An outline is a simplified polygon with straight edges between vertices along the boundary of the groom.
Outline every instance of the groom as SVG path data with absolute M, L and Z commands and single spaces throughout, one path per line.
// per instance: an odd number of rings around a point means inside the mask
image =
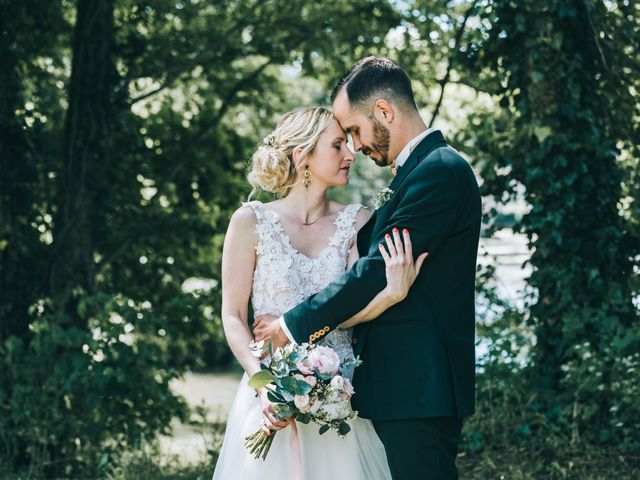
M 371 158 L 378 166 L 394 166 L 397 175 L 381 198 L 384 203 L 359 232 L 357 242 L 360 258 L 344 276 L 281 317 L 259 319 L 254 331 L 256 338 L 272 338 L 277 345 L 289 340 L 300 343 L 319 339 L 367 305 L 386 286 L 385 265 L 378 246 L 394 228 L 409 230 L 415 253 L 429 252 L 429 258 L 404 301 L 390 308 L 375 320 L 356 326 L 353 337 L 354 352 L 364 361 L 354 375 L 354 407 L 363 418 L 370 418 L 385 447 L 393 479 L 457 479 L 455 460 L 461 433 L 462 418 L 473 413 L 475 386 L 474 323 L 474 289 L 477 252 L 481 219 L 481 202 L 477 183 L 470 165 L 448 145 L 440 131 L 427 129 L 416 107 L 409 77 L 403 69 L 389 59 L 368 57 L 355 64 L 337 84 L 332 94 L 334 114 L 342 127 L 351 135 L 355 148 Z

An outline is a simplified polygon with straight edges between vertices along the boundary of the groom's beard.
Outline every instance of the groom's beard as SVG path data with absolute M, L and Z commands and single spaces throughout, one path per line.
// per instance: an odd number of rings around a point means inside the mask
M 371 118 L 373 129 L 373 139 L 371 148 L 365 147 L 362 151 L 362 153 L 368 156 L 379 166 L 382 167 L 392 165 L 388 158 L 390 139 L 390 132 L 382 123 L 375 118 Z M 369 155 L 373 152 L 377 154 L 380 158 L 373 158 Z

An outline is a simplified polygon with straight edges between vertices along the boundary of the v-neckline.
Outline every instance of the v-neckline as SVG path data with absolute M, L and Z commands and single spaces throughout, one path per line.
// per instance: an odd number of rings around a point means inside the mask
M 291 243 L 290 235 L 286 231 L 282 222 L 280 214 L 272 209 L 266 208 L 263 203 L 263 209 L 275 216 L 275 223 L 279 224 L 284 245 L 295 255 L 300 256 L 313 263 L 319 261 L 327 250 L 332 247 L 340 230 L 340 226 L 338 223 L 339 218 L 345 213 L 349 205 L 345 206 L 342 210 L 339 211 L 335 218 L 333 223 L 336 227 L 335 231 L 329 238 L 327 245 L 321 249 L 317 257 L 312 257 L 295 248 Z

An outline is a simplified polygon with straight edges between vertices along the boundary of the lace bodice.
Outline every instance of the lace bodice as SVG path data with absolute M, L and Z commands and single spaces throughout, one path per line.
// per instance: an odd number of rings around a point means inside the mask
M 351 204 L 344 208 L 337 216 L 334 222 L 336 230 L 317 258 L 311 258 L 295 249 L 291 244 L 289 236 L 285 233 L 278 214 L 258 201 L 243 203 L 253 209 L 257 219 L 256 231 L 259 238 L 256 246 L 257 258 L 253 279 L 252 304 L 255 315 L 282 315 L 341 276 L 346 270 L 350 240 L 357 232 L 355 224 L 356 215 L 362 204 Z M 334 348 L 342 358 L 353 357 L 350 330 L 335 329 L 325 336 L 319 343 Z

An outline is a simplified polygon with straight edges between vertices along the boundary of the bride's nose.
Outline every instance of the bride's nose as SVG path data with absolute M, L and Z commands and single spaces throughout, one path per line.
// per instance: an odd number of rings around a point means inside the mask
M 342 160 L 347 161 L 350 163 L 352 163 L 355 161 L 355 157 L 353 153 L 349 147 L 346 148 L 347 152 Z

